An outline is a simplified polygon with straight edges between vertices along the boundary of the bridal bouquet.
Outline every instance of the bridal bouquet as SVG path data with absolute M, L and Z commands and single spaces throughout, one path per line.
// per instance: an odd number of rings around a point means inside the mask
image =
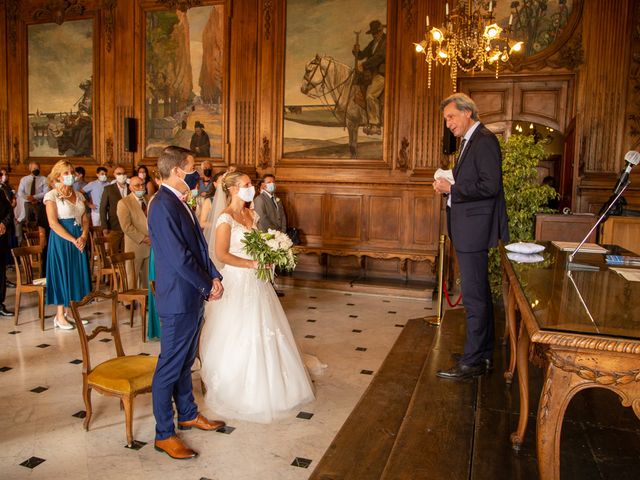
M 292 271 L 298 262 L 293 251 L 293 244 L 291 240 L 285 233 L 270 229 L 266 233 L 255 230 L 245 233 L 242 241 L 245 252 L 258 262 L 259 266 L 256 272 L 258 279 L 273 281 L 275 267 L 288 271 Z

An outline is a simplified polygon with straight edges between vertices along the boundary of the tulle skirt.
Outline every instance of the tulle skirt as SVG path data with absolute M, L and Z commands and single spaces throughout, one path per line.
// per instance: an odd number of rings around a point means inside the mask
M 284 311 L 271 284 L 257 279 L 254 270 L 227 266 L 222 270 L 224 291 L 223 297 L 219 301 L 208 302 L 205 308 L 205 323 L 201 334 L 200 355 L 202 364 L 201 377 L 206 387 L 205 403 L 217 414 L 224 417 L 263 423 L 267 423 L 289 416 L 298 411 L 300 406 L 315 399 L 312 383 L 303 362 Z

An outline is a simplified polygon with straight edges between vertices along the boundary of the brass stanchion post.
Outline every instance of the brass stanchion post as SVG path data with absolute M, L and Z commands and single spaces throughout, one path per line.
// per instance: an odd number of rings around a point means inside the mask
M 444 314 L 443 310 L 444 272 L 444 261 L 445 239 L 445 235 L 441 234 L 439 242 L 438 271 L 437 296 L 436 300 L 437 304 L 437 316 L 426 317 L 425 320 L 430 324 L 436 326 L 440 326 Z

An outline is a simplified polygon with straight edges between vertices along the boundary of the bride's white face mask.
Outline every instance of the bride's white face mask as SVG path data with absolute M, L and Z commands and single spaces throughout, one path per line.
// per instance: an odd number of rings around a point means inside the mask
M 239 187 L 238 194 L 239 198 L 246 202 L 250 202 L 253 201 L 255 194 L 255 187 L 253 186 L 250 186 L 246 187 Z

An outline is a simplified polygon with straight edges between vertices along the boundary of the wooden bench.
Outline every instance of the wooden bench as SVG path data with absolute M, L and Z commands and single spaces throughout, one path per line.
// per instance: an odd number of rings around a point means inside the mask
M 299 245 L 293 248 L 296 254 L 315 254 L 321 256 L 321 263 L 324 268 L 324 276 L 326 277 L 328 273 L 328 256 L 353 256 L 358 258 L 360 266 L 360 274 L 352 283 L 364 277 L 365 263 L 365 258 L 386 259 L 398 259 L 400 262 L 400 269 L 405 275 L 405 281 L 408 281 L 408 261 L 430 262 L 435 271 L 437 253 L 424 253 L 401 251 L 391 251 L 369 250 L 352 247 L 336 247 Z

